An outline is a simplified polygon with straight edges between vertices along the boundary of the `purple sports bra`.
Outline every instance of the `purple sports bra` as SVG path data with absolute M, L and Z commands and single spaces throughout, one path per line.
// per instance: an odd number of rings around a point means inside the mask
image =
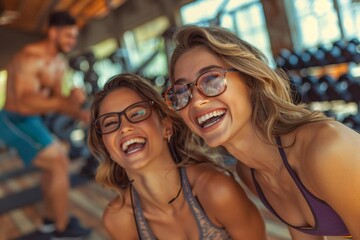
M 260 186 L 256 180 L 254 174 L 256 169 L 251 169 L 251 172 L 254 183 L 259 196 L 264 205 L 276 216 L 283 222 L 289 226 L 302 232 L 308 234 L 312 235 L 335 236 L 347 236 L 350 234 L 347 228 L 341 218 L 327 203 L 313 195 L 303 184 L 299 178 L 293 170 L 288 162 L 285 152 L 282 147 L 282 145 L 280 137 L 276 137 L 276 141 L 279 147 L 278 148 L 280 154 L 283 162 L 287 170 L 301 192 L 310 208 L 315 220 L 315 226 L 313 227 L 305 226 L 307 227 L 302 227 L 294 226 L 284 221 L 275 211 L 270 205 L 262 191 Z

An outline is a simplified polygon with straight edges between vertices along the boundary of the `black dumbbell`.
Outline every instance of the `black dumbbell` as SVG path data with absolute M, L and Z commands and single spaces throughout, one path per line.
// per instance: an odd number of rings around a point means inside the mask
M 325 66 L 327 63 L 326 55 L 327 51 L 326 48 L 321 45 L 319 45 L 319 47 L 313 52 L 314 66 Z
M 348 83 L 346 82 L 338 82 L 334 85 L 328 87 L 327 94 L 329 96 L 329 100 L 343 100 L 347 102 L 351 100 L 351 95 L 348 90 Z
M 84 71 L 84 65 L 83 63 L 87 61 L 85 57 L 83 56 L 75 56 L 77 57 L 72 57 L 69 61 L 69 66 L 73 69 L 79 71 Z
M 330 48 L 326 54 L 326 58 L 329 64 L 333 64 L 342 63 L 346 61 L 342 55 L 342 50 L 339 45 L 341 45 L 341 43 L 340 41 L 338 45 L 338 41 L 337 41 L 333 43 L 331 48 Z
M 358 46 L 359 46 L 356 40 L 357 39 L 353 39 L 348 42 L 341 40 L 335 42 L 334 45 L 338 46 L 341 50 L 341 54 L 344 62 L 354 62 L 358 60 L 360 52 L 359 54 L 359 51 Z
M 298 54 L 298 53 L 290 51 L 291 50 L 285 49 L 281 49 L 279 55 L 276 59 L 276 63 L 278 67 L 283 68 L 290 70 L 295 69 L 299 69 L 300 67 L 300 60 Z
M 301 67 L 304 68 L 312 67 L 314 62 L 314 59 L 311 51 L 309 50 L 304 50 L 299 56 Z
M 359 105 L 360 103 L 360 83 L 357 83 L 353 82 L 348 85 L 348 92 L 349 92 L 351 96 L 350 101 L 357 102 Z
M 336 80 L 331 76 L 327 74 L 326 74 L 322 76 L 318 79 L 319 84 L 320 83 L 323 83 L 328 85 L 328 86 L 336 84 Z
M 356 132 L 357 130 L 360 134 L 360 116 L 359 114 L 357 115 L 350 115 L 346 117 L 342 120 L 342 123 L 355 130 Z
M 326 100 L 326 88 L 324 87 L 328 86 L 320 83 L 322 82 L 319 82 L 319 78 L 316 77 L 311 75 L 307 75 L 302 78 L 303 83 L 302 87 L 303 93 L 303 98 L 304 102 L 308 102 L 307 103 L 315 101 L 322 101 Z
M 352 62 L 359 63 L 360 63 L 360 40 L 358 38 L 354 38 L 350 40 L 348 44 L 351 46 L 349 47 L 353 49 L 353 51 Z
M 342 89 L 346 88 L 345 92 L 344 93 L 344 100 L 347 101 L 353 101 L 357 99 L 359 99 L 359 92 L 357 92 L 358 87 L 356 86 L 360 84 L 360 81 L 356 80 L 356 78 L 349 73 L 344 73 L 338 78 L 337 83 Z

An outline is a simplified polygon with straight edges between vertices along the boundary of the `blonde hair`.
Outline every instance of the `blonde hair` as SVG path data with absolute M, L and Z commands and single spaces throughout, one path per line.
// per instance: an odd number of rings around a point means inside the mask
M 299 127 L 307 123 L 328 120 L 330 120 L 319 111 L 309 111 L 304 104 L 295 105 L 291 97 L 290 87 L 288 78 L 284 72 L 280 70 L 274 70 L 269 67 L 267 57 L 256 48 L 227 30 L 219 27 L 201 27 L 188 25 L 180 28 L 175 34 L 175 47 L 170 60 L 169 71 L 170 79 L 174 79 L 174 70 L 176 62 L 184 53 L 193 48 L 199 46 L 205 47 L 221 59 L 225 63 L 233 68 L 237 69 L 244 78 L 247 85 L 251 90 L 251 101 L 253 108 L 252 120 L 258 128 L 258 132 L 270 142 L 275 144 L 273 136 L 286 134 Z
M 91 109 L 91 118 L 92 122 L 98 117 L 101 104 L 106 96 L 113 91 L 118 89 L 125 88 L 133 90 L 144 100 L 150 100 L 154 102 L 154 107 L 158 112 L 159 118 L 168 118 L 172 121 L 173 132 L 172 139 L 169 147 L 173 146 L 171 151 L 177 156 L 177 160 L 179 166 L 197 163 L 208 162 L 221 165 L 221 160 L 219 155 L 216 150 L 211 149 L 205 145 L 203 141 L 192 133 L 180 117 L 166 105 L 161 96 L 145 79 L 133 74 L 121 74 L 115 76 L 109 80 L 101 91 L 96 94 Z M 96 181 L 104 186 L 116 191 L 122 197 L 120 190 L 126 188 L 130 182 L 128 177 L 124 169 L 111 159 L 109 154 L 103 142 L 102 137 L 96 130 L 92 123 L 89 130 L 88 144 L 91 151 L 94 156 L 100 163 L 96 173 Z

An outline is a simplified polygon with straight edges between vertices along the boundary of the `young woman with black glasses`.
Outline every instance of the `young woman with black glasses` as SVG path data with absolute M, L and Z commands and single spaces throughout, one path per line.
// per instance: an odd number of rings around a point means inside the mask
M 108 81 L 103 90 L 96 94 L 91 111 L 92 122 L 88 141 L 93 154 L 100 162 L 96 175 L 96 180 L 106 187 L 115 190 L 118 194 L 105 210 L 103 218 L 105 227 L 112 238 L 124 240 L 131 239 L 240 239 L 248 239 L 261 240 L 265 239 L 265 227 L 258 210 L 253 203 L 249 200 L 241 187 L 225 169 L 216 165 L 216 152 L 211 150 L 194 136 L 178 115 L 167 106 L 158 92 L 143 79 L 133 74 L 121 74 Z

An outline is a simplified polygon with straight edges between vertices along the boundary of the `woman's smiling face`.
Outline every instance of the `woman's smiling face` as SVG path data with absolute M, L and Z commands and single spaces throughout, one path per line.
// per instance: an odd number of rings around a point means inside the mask
M 215 147 L 221 145 L 225 145 L 231 141 L 234 135 L 243 128 L 246 123 L 251 121 L 252 107 L 249 96 L 250 92 L 248 87 L 246 86 L 245 81 L 239 72 L 228 72 L 224 75 L 227 82 L 227 88 L 225 92 L 215 97 L 208 97 L 201 95 L 194 86 L 192 90 L 192 98 L 187 106 L 178 112 L 190 128 L 194 132 L 203 138 L 209 146 Z M 177 82 L 190 83 L 203 71 L 210 66 L 220 67 L 224 69 L 230 68 L 221 59 L 211 52 L 205 47 L 197 46 L 184 53 L 177 61 L 174 68 L 174 78 L 172 83 Z
M 158 158 L 168 150 L 166 142 L 166 133 L 165 128 L 169 127 L 167 123 L 161 119 L 155 108 L 151 106 L 152 110 L 151 116 L 144 120 L 136 123 L 130 123 L 123 113 L 120 117 L 121 122 L 118 129 L 110 133 L 102 135 L 103 142 L 113 161 L 115 161 L 126 170 L 134 170 L 142 167 L 149 163 L 151 159 Z M 137 93 L 130 89 L 126 88 L 122 88 L 113 91 L 106 96 L 102 102 L 100 107 L 99 116 L 110 113 L 123 111 L 133 104 L 145 101 Z M 129 114 L 142 114 L 141 109 L 140 112 L 132 112 Z M 114 124 L 109 122 L 108 122 L 105 124 Z

